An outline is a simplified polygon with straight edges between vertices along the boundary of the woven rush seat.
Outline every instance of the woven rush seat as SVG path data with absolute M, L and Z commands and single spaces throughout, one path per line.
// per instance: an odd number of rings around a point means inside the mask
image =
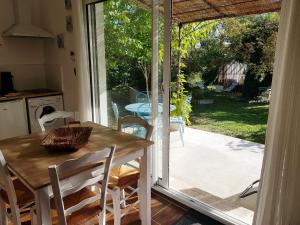
M 15 190 L 17 201 L 17 205 L 19 205 L 21 207 L 34 202 L 34 196 L 30 190 L 18 179 L 14 179 L 13 182 L 13 183 Z M 0 192 L 0 196 L 3 200 L 5 203 L 9 205 L 9 200 L 6 191 L 2 190 Z
M 140 176 L 140 172 L 136 169 L 132 167 L 125 164 L 117 168 L 113 168 L 110 173 L 109 184 L 108 183 L 109 188 L 113 189 L 114 188 L 117 186 L 121 188 L 125 188 L 131 185 L 136 184 Z

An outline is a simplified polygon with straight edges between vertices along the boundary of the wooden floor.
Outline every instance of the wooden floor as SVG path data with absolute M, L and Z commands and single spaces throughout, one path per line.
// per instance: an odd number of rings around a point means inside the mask
M 172 200 L 157 193 L 156 192 L 152 192 L 151 208 L 152 210 L 152 225 L 171 225 L 178 221 L 181 217 L 187 213 L 189 209 L 181 204 L 177 203 Z M 141 224 L 141 223 L 139 219 L 138 208 L 136 208 L 132 210 L 131 209 L 130 213 L 122 218 L 122 225 L 137 225 Z M 107 215 L 107 222 L 109 225 L 113 225 L 113 219 L 112 215 Z
M 186 214 L 192 210 L 175 201 L 156 192 L 152 192 L 152 198 L 151 203 L 152 211 L 152 220 L 151 225 L 173 225 L 179 220 Z M 133 208 L 127 215 L 122 218 L 122 225 L 141 225 L 139 218 L 138 208 Z M 107 225 L 113 225 L 113 217 L 111 214 L 107 214 Z M 29 225 L 31 221 L 25 220 L 29 218 L 25 218 L 23 225 Z

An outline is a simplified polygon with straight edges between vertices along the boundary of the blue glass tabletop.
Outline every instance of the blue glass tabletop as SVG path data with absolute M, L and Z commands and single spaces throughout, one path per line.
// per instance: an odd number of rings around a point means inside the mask
M 125 108 L 128 111 L 142 115 L 150 115 L 151 113 L 151 104 L 149 103 L 134 103 L 132 104 L 126 105 Z M 162 103 L 158 103 L 158 112 L 161 113 L 163 112 L 163 105 Z M 170 105 L 170 111 L 172 111 L 176 109 L 177 108 L 173 105 Z

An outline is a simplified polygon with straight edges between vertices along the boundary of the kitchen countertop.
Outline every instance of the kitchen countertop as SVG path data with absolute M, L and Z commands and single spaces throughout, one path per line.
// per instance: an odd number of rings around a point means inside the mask
M 61 91 L 57 91 L 49 89 L 35 89 L 33 90 L 27 90 L 19 91 L 13 95 L 1 96 L 0 94 L 0 102 L 11 101 L 19 99 L 29 98 L 38 97 L 49 96 L 61 94 L 63 93 Z

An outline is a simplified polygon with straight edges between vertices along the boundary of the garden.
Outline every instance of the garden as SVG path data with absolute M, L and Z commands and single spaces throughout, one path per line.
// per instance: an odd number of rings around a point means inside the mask
M 172 34 L 171 97 L 170 101 L 177 109 L 171 112 L 171 116 L 182 116 L 189 127 L 223 134 L 259 143 L 264 143 L 271 90 L 275 46 L 278 27 L 279 13 L 268 13 L 263 15 L 248 16 L 183 24 L 173 24 Z M 123 107 L 128 99 L 127 94 L 132 89 L 151 95 L 151 14 L 137 5 L 121 0 L 106 2 L 104 7 L 105 17 L 105 36 L 107 76 L 107 87 L 111 94 L 111 101 L 118 102 Z M 161 19 L 160 24 L 160 46 L 159 54 L 161 68 L 163 57 L 163 23 Z M 188 96 L 192 97 L 191 104 L 185 104 Z
M 247 102 L 239 100 L 241 99 L 233 94 L 218 93 L 211 91 L 207 91 L 206 95 L 209 99 L 213 99 L 215 103 L 206 105 L 196 104 L 192 104 L 192 111 L 190 117 L 192 129 L 193 128 L 214 132 L 258 143 L 264 144 L 267 123 L 269 104 L 265 102 L 261 103 L 254 102 L 250 104 Z

